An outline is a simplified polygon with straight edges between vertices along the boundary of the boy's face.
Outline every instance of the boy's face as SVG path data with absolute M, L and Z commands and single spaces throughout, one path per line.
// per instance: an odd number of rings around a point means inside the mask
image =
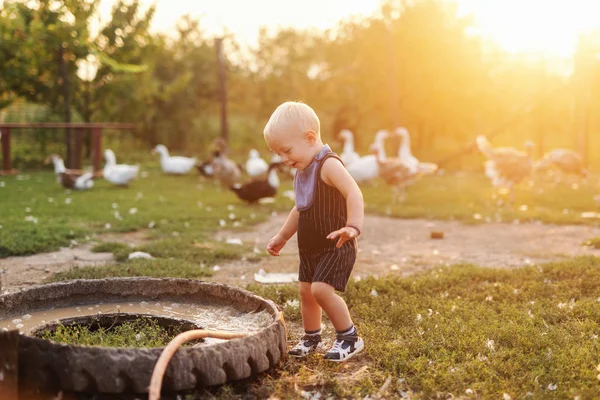
M 313 160 L 318 150 L 316 144 L 318 141 L 315 131 L 309 131 L 302 134 L 287 131 L 280 133 L 271 137 L 267 138 L 267 144 L 272 151 L 281 157 L 282 162 L 289 167 L 301 170 L 305 169 Z

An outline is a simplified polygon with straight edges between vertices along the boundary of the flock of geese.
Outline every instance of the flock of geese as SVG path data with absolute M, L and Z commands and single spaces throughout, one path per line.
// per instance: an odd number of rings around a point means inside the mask
M 554 149 L 548 152 L 538 161 L 534 161 L 533 150 L 535 145 L 530 141 L 525 142 L 524 151 L 509 147 L 494 147 L 485 136 L 480 135 L 476 139 L 476 143 L 479 150 L 487 159 L 484 163 L 485 174 L 490 179 L 493 186 L 508 189 L 510 202 L 514 202 L 514 187 L 537 172 L 552 170 L 559 171 L 564 174 L 585 178 L 589 175 L 588 171 L 584 168 L 581 156 L 575 151 L 568 149 Z
M 396 157 L 387 157 L 385 149 L 385 140 L 391 136 L 387 130 L 381 130 L 376 133 L 374 140 L 370 147 L 371 153 L 362 157 L 355 152 L 353 134 L 348 130 L 341 130 L 340 135 L 344 142 L 343 150 L 340 156 L 350 174 L 359 185 L 372 181 L 377 178 L 381 178 L 384 182 L 393 188 L 392 202 L 402 201 L 406 199 L 406 188 L 423 176 L 435 173 L 438 169 L 437 164 L 419 161 L 412 153 L 410 146 L 410 136 L 408 130 L 402 126 L 392 131 L 391 135 L 400 137 L 402 141 Z
M 196 168 L 200 174 L 218 181 L 222 188 L 230 190 L 245 202 L 254 203 L 262 199 L 276 196 L 280 183 L 277 172 L 294 175 L 295 171 L 286 167 L 275 154 L 268 164 L 255 149 L 250 149 L 245 165 L 241 165 L 229 158 L 229 147 L 223 139 L 218 138 L 211 143 L 211 158 L 201 163 L 194 157 L 172 156 L 164 145 L 158 144 L 151 152 L 160 155 L 161 170 L 166 174 L 183 175 Z M 351 176 L 361 185 L 380 179 L 393 188 L 392 202 L 406 200 L 406 188 L 422 177 L 436 173 L 438 164 L 420 161 L 412 154 L 408 129 L 399 127 L 390 132 L 384 129 L 377 132 L 370 147 L 370 154 L 360 156 L 355 150 L 353 133 L 346 129 L 340 131 L 339 138 L 344 142 L 340 157 Z M 515 186 L 538 170 L 557 169 L 565 173 L 585 177 L 589 173 L 584 169 L 580 154 L 568 149 L 553 149 L 535 163 L 533 159 L 533 143 L 526 142 L 524 152 L 510 147 L 493 147 L 485 136 L 477 136 L 476 141 L 478 149 L 487 159 L 484 163 L 484 169 L 493 186 L 507 189 L 513 202 Z M 103 178 L 114 185 L 127 187 L 139 174 L 140 165 L 117 164 L 115 152 L 107 148 L 103 153 L 106 163 L 103 170 L 96 174 L 79 170 L 67 169 L 61 157 L 53 153 L 45 161 L 53 163 L 58 182 L 67 189 L 90 190 L 94 185 L 94 179 Z M 397 154 L 391 157 L 386 154 L 385 141 L 392 136 L 400 138 L 401 143 Z

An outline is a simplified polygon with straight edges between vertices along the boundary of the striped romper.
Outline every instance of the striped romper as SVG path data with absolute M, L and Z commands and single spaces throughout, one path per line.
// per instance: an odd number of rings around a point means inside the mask
M 297 233 L 300 259 L 299 272 L 299 282 L 323 282 L 329 284 L 337 290 L 343 292 L 351 274 L 357 255 L 357 244 L 356 239 L 346 241 L 339 250 L 335 246 L 339 238 L 332 240 L 325 238 L 331 233 L 347 225 L 347 213 L 346 200 L 338 189 L 325 183 L 321 178 L 321 168 L 325 160 L 332 157 L 342 161 L 326 144 L 309 166 L 305 170 L 297 171 L 294 181 L 294 188 L 296 195 L 296 207 L 299 213 L 298 229 Z

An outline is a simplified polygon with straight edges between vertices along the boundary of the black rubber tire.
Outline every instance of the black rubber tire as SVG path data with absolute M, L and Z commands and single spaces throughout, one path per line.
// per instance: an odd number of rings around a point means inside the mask
M 173 392 L 186 391 L 246 378 L 264 371 L 277 364 L 286 349 L 286 334 L 282 315 L 274 303 L 242 289 L 221 284 L 181 279 L 131 278 L 109 278 L 98 280 L 75 280 L 39 286 L 19 292 L 0 296 L 0 319 L 5 319 L 44 309 L 104 301 L 146 300 L 199 301 L 227 305 L 246 312 L 267 310 L 273 320 L 267 327 L 248 337 L 205 346 L 180 348 L 171 361 L 164 377 L 163 390 Z M 26 335 L 20 335 L 19 346 L 19 382 L 29 387 L 34 386 L 42 390 L 61 390 L 69 392 L 108 393 L 147 393 L 152 371 L 163 348 L 141 349 L 131 349 L 75 346 L 57 343 Z

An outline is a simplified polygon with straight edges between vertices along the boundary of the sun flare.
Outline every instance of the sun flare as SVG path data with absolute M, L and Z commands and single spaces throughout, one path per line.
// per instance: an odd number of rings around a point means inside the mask
M 594 29 L 600 29 L 600 2 L 585 0 L 458 0 L 459 10 L 464 13 L 472 13 L 482 35 L 494 41 L 509 53 L 534 53 L 545 56 L 564 57 L 569 57 L 574 54 L 580 34 Z

